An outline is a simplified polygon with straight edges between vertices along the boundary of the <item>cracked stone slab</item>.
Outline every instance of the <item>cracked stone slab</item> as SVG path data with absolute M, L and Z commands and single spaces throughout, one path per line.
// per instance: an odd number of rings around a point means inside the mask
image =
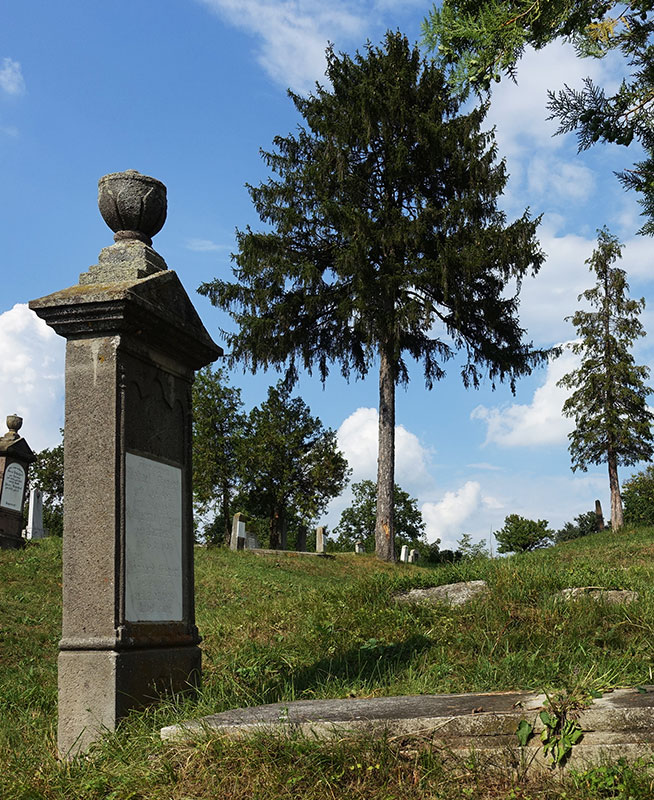
M 545 707 L 547 696 L 532 692 L 479 693 L 326 700 L 306 700 L 230 710 L 160 729 L 162 739 L 169 742 L 182 743 L 217 734 L 240 737 L 263 731 L 281 735 L 300 733 L 311 738 L 321 739 L 351 734 L 427 737 L 433 746 L 460 756 L 474 751 L 487 759 L 489 764 L 529 763 L 537 767 L 550 766 L 543 756 L 538 734 L 544 728 L 537 714 Z M 585 734 L 579 744 L 575 745 L 569 764 L 576 767 L 605 758 L 636 758 L 654 752 L 654 685 L 638 689 L 620 689 L 605 694 L 574 714 Z M 533 724 L 534 735 L 526 747 L 519 748 L 515 730 L 522 719 Z

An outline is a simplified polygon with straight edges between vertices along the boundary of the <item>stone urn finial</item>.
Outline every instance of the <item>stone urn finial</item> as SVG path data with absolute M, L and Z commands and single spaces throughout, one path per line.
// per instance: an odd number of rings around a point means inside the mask
M 154 178 L 141 174 L 135 170 L 127 170 L 123 172 L 112 173 L 104 176 L 98 181 L 98 206 L 104 220 L 114 233 L 114 241 L 135 240 L 143 242 L 148 246 L 152 246 L 152 237 L 160 231 L 165 222 L 167 210 L 166 188 L 164 184 Z
M 6 438 L 16 439 L 20 438 L 18 432 L 22 426 L 23 422 L 23 418 L 15 414 L 7 416 L 6 421 L 8 432 L 6 435 Z

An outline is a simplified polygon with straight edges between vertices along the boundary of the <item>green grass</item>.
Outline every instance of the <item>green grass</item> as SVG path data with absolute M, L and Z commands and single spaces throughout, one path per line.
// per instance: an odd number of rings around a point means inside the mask
M 495 798 L 503 800 L 613 798 L 644 800 L 654 794 L 652 766 L 607 765 L 559 783 L 534 778 L 525 783 L 506 773 L 490 777 L 472 763 L 452 762 L 425 742 L 348 740 L 318 743 L 262 737 L 244 743 L 215 738 L 190 746 L 163 745 L 157 730 L 182 719 L 241 706 L 296 699 L 523 689 L 571 692 L 584 680 L 606 688 L 654 682 L 654 528 L 616 534 L 602 533 L 533 554 L 435 567 L 381 564 L 372 557 L 341 555 L 333 559 L 271 557 L 196 548 L 196 600 L 198 625 L 204 638 L 204 686 L 196 701 L 181 699 L 131 716 L 116 734 L 107 737 L 88 756 L 60 765 L 55 756 L 56 660 L 60 623 L 60 541 L 50 539 L 19 552 L 0 552 L 0 795 L 6 799 L 94 798 L 291 798 Z M 460 608 L 397 605 L 391 598 L 398 590 L 483 578 L 491 586 L 489 595 Z M 584 584 L 637 590 L 641 596 L 637 604 L 610 606 L 589 599 L 566 605 L 553 599 L 559 589 Z

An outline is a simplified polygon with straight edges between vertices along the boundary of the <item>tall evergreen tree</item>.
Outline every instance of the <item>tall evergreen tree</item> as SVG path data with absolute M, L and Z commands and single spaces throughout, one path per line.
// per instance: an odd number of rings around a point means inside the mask
M 579 296 L 589 302 L 594 311 L 578 311 L 570 318 L 580 339 L 571 345 L 572 352 L 582 356 L 581 366 L 562 378 L 558 385 L 575 390 L 564 404 L 563 413 L 575 420 L 576 427 L 569 437 L 573 471 L 579 469 L 586 471 L 588 464 L 607 463 L 611 498 L 611 521 L 613 531 L 623 526 L 623 513 L 618 474 L 618 465 L 629 465 L 652 458 L 654 441 L 651 428 L 654 417 L 648 409 L 646 399 L 652 390 L 645 383 L 649 375 L 649 368 L 635 364 L 630 349 L 636 339 L 646 334 L 638 317 L 645 305 L 644 299 L 634 300 L 628 297 L 629 288 L 624 270 L 611 266 L 621 255 L 622 247 L 617 238 L 604 228 L 598 231 L 598 246 L 586 262 L 597 277 L 596 285 Z
M 460 349 L 467 355 L 461 371 L 464 384 L 477 386 L 485 370 L 492 381 L 508 379 L 511 384 L 547 356 L 525 344 L 517 316 L 518 296 L 507 290 L 540 267 L 543 257 L 534 234 L 539 220 L 531 220 L 528 212 L 510 225 L 496 203 L 507 181 L 504 162 L 497 162 L 492 134 L 480 131 L 486 108 L 459 115 L 459 101 L 450 96 L 443 74 L 399 33 L 388 32 L 382 49 L 369 44 L 353 57 L 327 50 L 327 76 L 332 88 L 320 86 L 307 98 L 288 93 L 306 124 L 294 135 L 274 138 L 275 151 L 261 153 L 276 177 L 248 190 L 267 231 L 238 230 L 233 283 L 217 279 L 199 288 L 215 305 L 231 311 L 239 332 L 225 334 L 234 357 L 253 369 L 285 365 L 287 380 L 292 381 L 300 368 L 317 368 L 324 381 L 332 364 L 339 363 L 342 375 L 363 377 L 374 364 L 379 366 L 379 443 L 377 488 L 376 553 L 381 559 L 394 560 L 393 484 L 394 474 L 395 385 L 408 382 L 407 356 L 422 363 L 427 388 L 444 376 L 444 363 Z
M 646 158 L 618 175 L 622 183 L 637 192 L 646 221 L 640 232 L 654 235 L 654 4 L 649 0 L 468 0 L 443 0 L 434 5 L 423 25 L 425 43 L 436 52 L 439 64 L 447 71 L 452 88 L 464 97 L 471 89 L 485 95 L 504 72 L 515 79 L 517 63 L 528 45 L 539 49 L 557 39 L 572 41 L 579 56 L 601 58 L 609 54 L 622 56 L 626 79 L 605 88 L 586 77 L 582 91 L 569 87 L 549 92 L 549 111 L 560 123 L 559 134 L 575 130 L 581 151 L 598 142 L 609 142 L 628 146 L 635 138 L 646 151 Z

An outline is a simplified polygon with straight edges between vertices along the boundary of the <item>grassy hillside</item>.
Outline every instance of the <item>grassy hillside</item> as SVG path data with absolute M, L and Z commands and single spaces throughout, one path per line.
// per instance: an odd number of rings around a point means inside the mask
M 196 549 L 197 622 L 204 639 L 204 688 L 198 702 L 179 701 L 131 717 L 117 735 L 110 736 L 86 758 L 62 766 L 55 760 L 56 660 L 60 621 L 60 541 L 48 539 L 20 552 L 0 552 L 0 783 L 0 798 L 237 798 L 246 797 L 485 798 L 650 798 L 654 792 L 649 768 L 606 767 L 556 786 L 550 781 L 520 785 L 509 775 L 492 780 L 476 773 L 473 764 L 448 766 L 432 751 L 403 742 L 344 741 L 320 744 L 260 738 L 246 744 L 216 739 L 190 747 L 161 745 L 157 729 L 181 719 L 240 706 L 295 699 L 520 689 L 576 690 L 652 683 L 654 662 L 654 529 L 599 534 L 533 554 L 435 567 L 382 564 L 367 556 L 340 555 L 335 558 L 266 557 L 220 550 Z M 490 586 L 489 595 L 458 609 L 401 606 L 392 601 L 393 594 L 402 589 L 484 578 Z M 610 606 L 587 599 L 568 604 L 555 601 L 555 591 L 581 584 L 638 590 L 639 602 L 625 606 Z

